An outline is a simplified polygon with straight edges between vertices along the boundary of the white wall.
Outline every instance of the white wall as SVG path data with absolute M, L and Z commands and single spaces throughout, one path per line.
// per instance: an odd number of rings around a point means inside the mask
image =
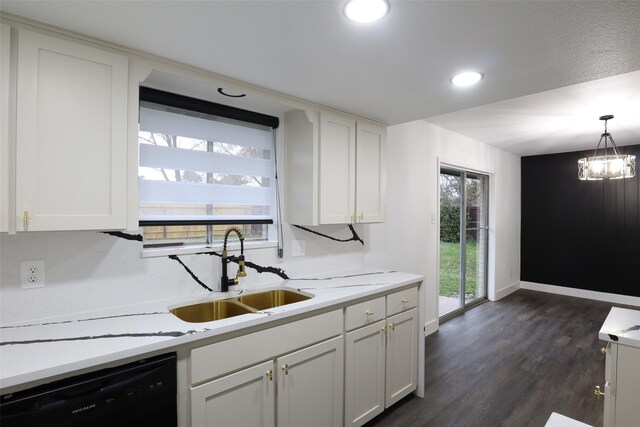
M 180 297 L 202 295 L 208 293 L 185 270 L 178 262 L 167 257 L 141 258 L 142 242 L 131 241 L 97 232 L 78 232 L 22 233 L 15 235 L 0 234 L 0 324 L 36 320 L 63 315 Z M 247 260 L 265 266 L 273 266 L 284 269 L 290 277 L 306 277 L 328 271 L 337 271 L 361 266 L 364 249 L 360 242 L 339 243 L 296 229 L 285 228 L 285 257 L 281 260 L 276 257 L 276 248 L 253 249 L 245 251 Z M 215 289 L 220 277 L 220 257 L 207 255 L 181 255 L 180 259 L 208 286 Z M 44 260 L 46 287 L 21 290 L 19 272 L 20 260 Z M 280 277 L 269 273 L 259 274 L 247 267 L 248 276 L 241 280 L 241 287 L 280 282 Z M 345 226 L 326 226 L 315 229 L 339 238 L 348 238 L 352 235 Z M 291 239 L 306 240 L 306 257 L 291 257 Z M 235 274 L 236 266 L 231 265 L 230 272 Z M 363 233 L 360 225 L 358 232 Z
M 425 275 L 426 305 L 426 326 L 427 334 L 437 330 L 438 322 L 438 204 L 439 162 L 490 174 L 490 233 L 489 298 L 493 300 L 501 298 L 517 288 L 520 270 L 520 157 L 470 139 L 423 121 L 409 122 L 388 128 L 388 185 L 386 223 L 377 225 L 371 225 L 365 238 L 369 243 L 369 250 L 365 255 L 365 264 L 374 265 Z
M 249 250 L 247 259 L 262 265 L 281 267 L 291 277 L 304 277 L 330 271 L 337 271 L 366 265 L 374 269 L 390 269 L 420 274 L 426 277 L 426 309 L 428 332 L 437 330 L 437 270 L 438 242 L 437 223 L 431 223 L 431 215 L 438 213 L 438 161 L 489 173 L 491 177 L 491 223 L 490 246 L 495 262 L 490 267 L 490 298 L 495 299 L 505 295 L 519 279 L 520 209 L 520 159 L 516 156 L 477 142 L 422 121 L 417 121 L 388 128 L 388 183 L 386 221 L 382 224 L 356 225 L 357 232 L 365 240 L 365 247 L 358 242 L 339 243 L 288 226 L 284 226 L 285 258 L 277 259 L 275 248 Z M 54 232 L 44 233 L 0 234 L 0 324 L 46 318 L 66 314 L 206 293 L 176 261 L 166 258 L 141 258 L 141 243 L 110 236 L 97 232 Z M 207 255 L 186 255 L 180 257 L 207 286 L 214 287 L 220 277 L 220 259 Z M 22 290 L 19 283 L 19 264 L 21 260 L 45 260 L 46 288 Z M 241 281 L 245 287 L 280 281 L 278 277 L 268 273 L 258 274 L 249 268 L 247 277 Z M 349 238 L 351 234 L 346 226 L 324 226 L 313 229 L 340 238 Z M 306 240 L 306 257 L 291 257 L 291 239 Z

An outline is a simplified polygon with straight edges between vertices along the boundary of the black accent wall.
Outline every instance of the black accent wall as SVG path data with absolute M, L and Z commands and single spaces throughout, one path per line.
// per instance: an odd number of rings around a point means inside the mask
M 594 181 L 580 181 L 577 177 L 577 159 L 594 154 L 592 150 L 587 151 L 523 157 L 521 161 L 522 184 L 521 251 L 521 280 L 525 281 L 640 297 L 640 175 L 629 179 Z M 636 155 L 636 161 L 640 167 L 640 145 L 620 147 L 620 152 Z

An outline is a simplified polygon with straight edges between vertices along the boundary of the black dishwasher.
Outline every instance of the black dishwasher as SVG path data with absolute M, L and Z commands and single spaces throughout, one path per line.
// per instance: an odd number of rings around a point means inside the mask
M 30 389 L 2 396 L 0 403 L 0 423 L 1 427 L 54 426 L 84 426 L 99 427 L 114 426 L 123 427 L 134 426 L 175 427 L 177 423 L 176 374 L 176 354 L 171 353 L 104 370 L 62 380 Z

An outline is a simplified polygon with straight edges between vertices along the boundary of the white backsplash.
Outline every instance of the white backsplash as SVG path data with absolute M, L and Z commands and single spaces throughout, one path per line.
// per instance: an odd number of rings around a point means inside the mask
M 0 234 L 0 324 L 7 324 L 139 303 L 207 293 L 187 272 L 180 263 L 166 256 L 150 258 L 141 258 L 142 243 L 97 232 L 75 232 L 23 233 L 16 235 Z M 276 247 L 245 250 L 247 260 L 262 266 L 271 266 L 283 269 L 289 277 L 306 277 L 332 271 L 343 270 L 361 266 L 366 247 L 359 242 L 337 242 L 297 229 L 285 226 L 285 255 L 283 259 L 277 259 Z M 215 289 L 219 280 L 221 260 L 218 256 L 202 255 L 179 255 L 180 260 L 206 285 Z M 44 260 L 46 287 L 22 290 L 20 286 L 20 261 Z M 258 274 L 255 270 L 247 268 L 248 276 L 241 280 L 242 287 L 249 288 L 257 285 L 282 281 L 279 276 L 269 273 Z M 313 229 L 340 238 L 349 238 L 352 234 L 346 226 L 326 226 Z M 291 239 L 306 241 L 306 257 L 291 257 Z M 360 236 L 366 226 L 355 226 Z M 229 272 L 235 273 L 236 265 L 232 264 Z

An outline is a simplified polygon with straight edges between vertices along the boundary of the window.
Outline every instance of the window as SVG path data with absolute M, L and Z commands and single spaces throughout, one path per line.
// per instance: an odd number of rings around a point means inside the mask
M 274 129 L 278 124 L 277 118 L 182 96 L 141 87 L 139 125 L 139 199 L 140 225 L 144 227 L 144 247 L 199 245 L 213 244 L 221 239 L 229 225 L 235 225 L 244 231 L 246 240 L 268 240 L 269 224 L 273 223 L 275 195 L 274 164 Z

